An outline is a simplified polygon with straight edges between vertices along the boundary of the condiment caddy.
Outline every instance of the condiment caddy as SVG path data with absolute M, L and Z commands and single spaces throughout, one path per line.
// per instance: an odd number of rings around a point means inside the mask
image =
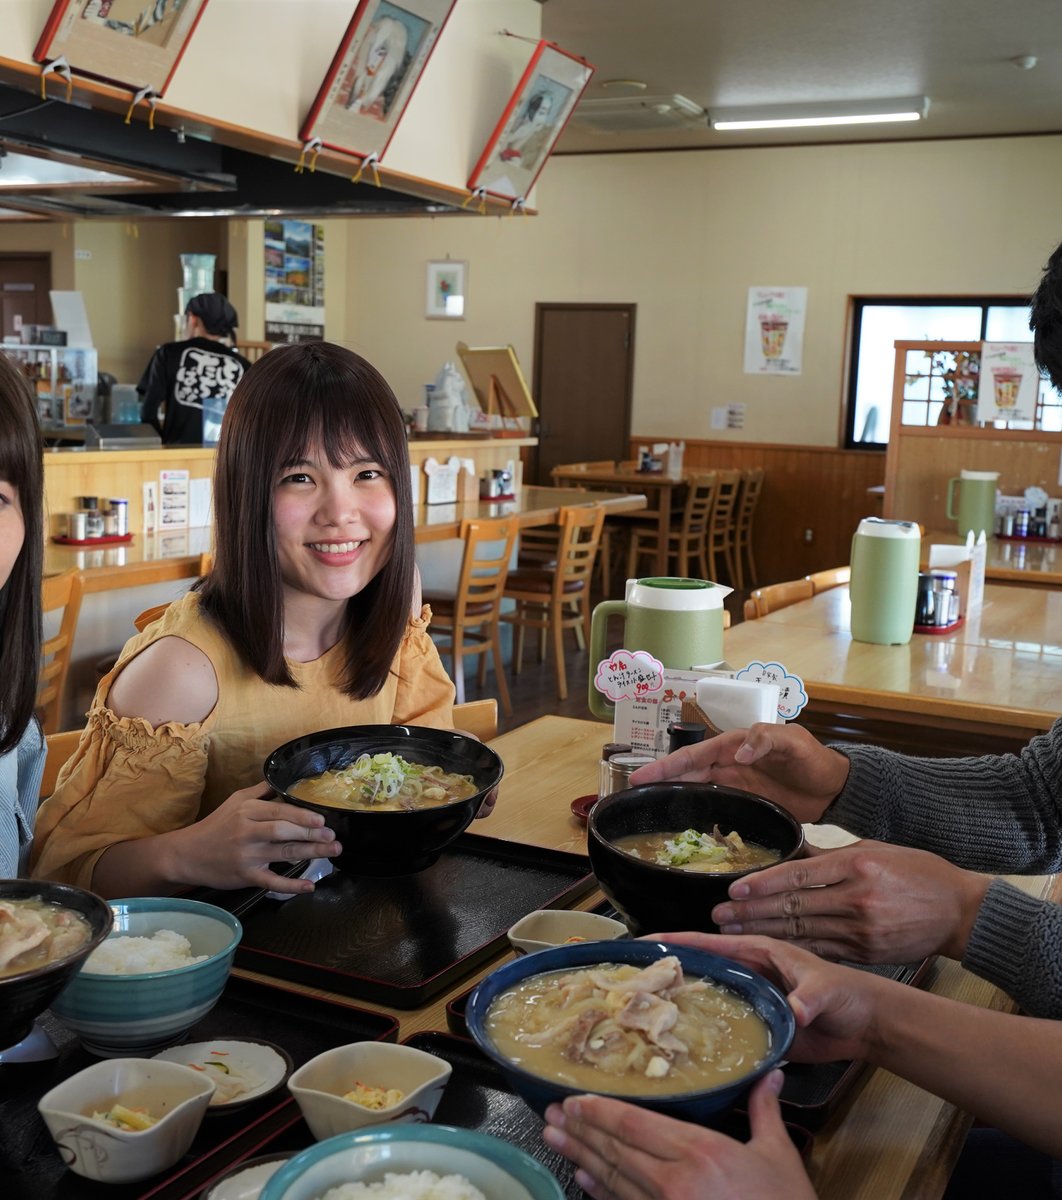
M 106 507 L 101 508 L 98 496 L 82 496 L 77 498 L 78 507 L 76 511 L 60 515 L 60 526 L 65 532 L 54 535 L 52 540 L 57 543 L 77 546 L 127 543 L 133 539 L 128 529 L 128 500 L 124 498 L 110 498 L 105 501 Z

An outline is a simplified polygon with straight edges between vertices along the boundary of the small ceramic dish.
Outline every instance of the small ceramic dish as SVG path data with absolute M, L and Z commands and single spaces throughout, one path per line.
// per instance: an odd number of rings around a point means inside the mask
M 557 946 L 576 942 L 611 940 L 628 936 L 627 927 L 620 921 L 592 912 L 545 909 L 531 912 L 514 924 L 508 932 L 508 940 L 516 954 L 530 954 Z
M 266 1182 L 292 1155 L 285 1153 L 280 1153 L 245 1160 L 222 1175 L 200 1193 L 199 1200 L 257 1200 Z
M 44 1094 L 37 1106 L 66 1166 L 83 1177 L 107 1183 L 122 1183 L 145 1179 L 174 1165 L 189 1148 L 201 1123 L 214 1090 L 214 1083 L 205 1074 L 178 1063 L 132 1058 L 116 1058 L 97 1063 L 77 1073 Z M 156 1119 L 155 1123 L 142 1131 L 123 1130 L 93 1115 L 111 1111 L 117 1103 L 131 1110 L 142 1110 Z
M 584 823 L 588 820 L 589 812 L 593 805 L 598 801 L 599 797 L 597 793 L 591 793 L 577 798 L 571 802 L 570 807 L 571 812 L 576 818 Z
M 382 1042 L 357 1042 L 324 1051 L 294 1072 L 288 1080 L 288 1086 L 315 1138 L 321 1140 L 343 1133 L 387 1123 L 429 1122 L 434 1114 L 452 1071 L 450 1064 L 428 1053 L 411 1047 Z M 396 1089 L 402 1093 L 401 1099 L 383 1108 L 370 1108 L 344 1097 L 359 1084 L 386 1090 Z
M 291 1074 L 293 1063 L 286 1051 L 271 1043 L 259 1041 L 218 1039 L 209 1041 L 189 1043 L 169 1048 L 154 1056 L 158 1059 L 183 1064 L 202 1071 L 216 1083 L 216 1090 L 210 1102 L 210 1110 L 232 1111 L 279 1088 Z

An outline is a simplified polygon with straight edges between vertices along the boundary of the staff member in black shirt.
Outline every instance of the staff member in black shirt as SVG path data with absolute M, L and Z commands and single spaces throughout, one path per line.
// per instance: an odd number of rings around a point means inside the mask
M 141 419 L 160 431 L 164 443 L 202 444 L 204 435 L 203 416 L 205 400 L 221 401 L 221 409 L 250 363 L 221 340 L 231 336 L 238 324 L 237 312 L 222 294 L 214 292 L 198 294 L 189 301 L 186 308 L 185 340 L 163 344 L 155 352 L 137 387 L 142 398 Z M 160 425 L 159 408 L 164 410 Z

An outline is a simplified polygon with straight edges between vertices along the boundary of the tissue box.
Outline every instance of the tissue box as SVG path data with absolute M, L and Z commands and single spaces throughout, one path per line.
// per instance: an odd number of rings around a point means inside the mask
M 960 598 L 960 612 L 964 618 L 981 610 L 983 602 L 987 546 L 985 535 L 983 531 L 975 544 L 972 532 L 968 534 L 966 544 L 933 544 L 926 547 L 920 569 L 924 571 L 937 569 L 955 571 L 957 578 L 957 588 Z
M 441 463 L 432 456 L 424 461 L 423 468 L 427 483 L 425 500 L 427 504 L 453 503 L 457 501 L 458 487 L 458 478 L 460 470 L 460 460 L 456 457 L 450 457 L 446 463 Z

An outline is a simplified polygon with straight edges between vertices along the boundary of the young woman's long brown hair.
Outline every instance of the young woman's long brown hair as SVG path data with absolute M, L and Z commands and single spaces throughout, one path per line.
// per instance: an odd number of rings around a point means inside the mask
M 390 558 L 374 579 L 347 603 L 343 690 L 355 699 L 375 695 L 384 685 L 406 627 L 413 593 L 414 569 L 413 517 L 408 452 L 401 409 L 388 384 L 371 364 L 349 350 L 326 342 L 280 347 L 263 356 L 242 378 L 228 402 L 218 447 L 214 481 L 216 528 L 215 560 L 210 574 L 200 585 L 202 609 L 220 625 L 246 663 L 267 683 L 296 687 L 284 659 L 282 590 L 273 513 L 275 487 L 283 467 L 305 458 L 310 447 L 321 446 L 335 468 L 362 457 L 381 463 L 391 481 L 397 509 Z
M 43 480 L 42 445 L 35 398 L 25 380 L 5 356 L 0 352 L 0 477 L 17 487 L 25 532 L 23 545 L 6 584 L 0 590 L 0 755 L 17 745 L 34 714 L 39 677 L 42 630 L 41 589 L 43 554 Z

